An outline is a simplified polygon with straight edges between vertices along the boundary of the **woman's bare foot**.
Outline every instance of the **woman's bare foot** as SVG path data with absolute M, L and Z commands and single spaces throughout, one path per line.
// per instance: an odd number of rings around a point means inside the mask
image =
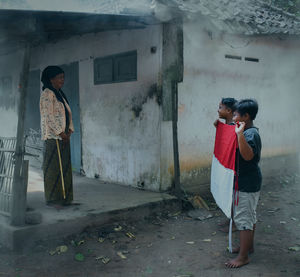
M 240 247 L 237 247 L 233 249 L 232 252 L 234 254 L 238 254 L 240 250 Z M 254 252 L 254 248 L 252 248 L 249 250 L 249 254 L 252 254 Z
M 232 268 L 238 268 L 243 266 L 249 263 L 249 258 L 247 257 L 248 258 L 243 258 L 239 256 L 237 258 L 233 259 L 226 263 L 225 264 L 227 267 Z

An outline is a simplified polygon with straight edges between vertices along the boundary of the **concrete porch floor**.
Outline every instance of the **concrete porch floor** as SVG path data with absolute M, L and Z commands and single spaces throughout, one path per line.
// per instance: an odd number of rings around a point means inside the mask
M 6 220 L 0 220 L 0 243 L 11 249 L 17 250 L 30 245 L 39 240 L 62 238 L 66 236 L 79 233 L 87 227 L 92 226 L 98 226 L 116 221 L 127 220 L 137 220 L 146 216 L 152 213 L 167 208 L 165 207 L 178 209 L 180 207 L 179 202 L 176 198 L 166 193 L 161 193 L 146 191 L 110 183 L 101 182 L 97 179 L 91 179 L 75 174 L 73 176 L 74 203 L 80 203 L 80 205 L 73 205 L 58 209 L 51 207 L 45 205 L 43 186 L 43 178 L 42 171 L 35 168 L 30 168 L 29 177 L 27 199 L 27 206 L 30 211 L 41 213 L 42 219 L 42 223 L 35 225 L 28 225 L 20 227 L 14 227 L 9 225 Z

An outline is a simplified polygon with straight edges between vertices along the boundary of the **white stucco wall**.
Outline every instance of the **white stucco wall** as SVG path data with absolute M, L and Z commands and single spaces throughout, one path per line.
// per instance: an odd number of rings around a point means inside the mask
M 184 23 L 184 78 L 183 83 L 179 84 L 179 130 L 180 158 L 183 183 L 207 183 L 209 179 L 209 169 L 213 150 L 215 129 L 212 124 L 217 117 L 217 107 L 222 97 L 234 97 L 238 99 L 247 98 L 256 98 L 259 104 L 259 110 L 255 124 L 260 130 L 263 146 L 263 157 L 279 155 L 295 151 L 299 145 L 299 125 L 297 121 L 300 115 L 299 103 L 300 71 L 300 41 L 292 38 L 286 39 L 280 39 L 276 37 L 240 37 L 221 34 L 206 25 L 202 20 L 196 22 Z M 242 60 L 225 59 L 226 54 L 242 56 Z M 259 63 L 244 61 L 245 57 L 259 58 Z
M 20 73 L 22 69 L 23 51 L 19 51 L 6 55 L 0 56 L 0 80 L 4 77 L 11 77 L 12 83 L 12 91 L 10 95 L 8 95 L 8 92 L 1 90 L 0 93 L 1 98 L 0 109 L 0 136 L 7 137 L 15 137 L 17 133 L 18 115 L 18 107 L 19 91 L 18 86 L 20 79 Z
M 145 29 L 106 32 L 94 34 L 88 34 L 80 37 L 76 37 L 53 44 L 48 44 L 34 50 L 35 55 L 32 60 L 32 69 L 43 68 L 50 64 L 66 64 L 77 61 L 79 62 L 79 81 L 82 147 L 82 157 L 83 169 L 88 177 L 93 177 L 98 173 L 101 180 L 136 186 L 140 185 L 151 190 L 160 190 L 160 125 L 161 109 L 157 102 L 156 96 L 149 96 L 152 85 L 158 84 L 161 61 L 161 26 L 149 26 Z M 126 52 L 137 49 L 137 81 L 110 84 L 94 85 L 93 64 L 94 58 Z M 132 109 L 135 104 L 143 109 L 137 117 Z M 156 53 L 149 52 L 152 46 L 158 47 Z

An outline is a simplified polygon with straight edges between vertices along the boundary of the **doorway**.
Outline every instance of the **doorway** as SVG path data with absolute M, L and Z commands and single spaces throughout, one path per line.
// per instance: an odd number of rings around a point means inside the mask
M 79 94 L 79 65 L 77 61 L 72 63 L 59 66 L 64 70 L 65 74 L 65 82 L 63 88 L 63 90 L 67 97 L 72 111 L 72 117 L 75 130 L 71 137 L 71 154 L 72 170 L 79 173 L 81 166 L 81 141 L 80 118 Z

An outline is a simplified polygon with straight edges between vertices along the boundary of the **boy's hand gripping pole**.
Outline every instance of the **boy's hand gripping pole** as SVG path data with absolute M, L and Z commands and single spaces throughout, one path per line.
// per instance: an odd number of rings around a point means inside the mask
M 66 199 L 65 188 L 64 182 L 63 171 L 61 157 L 59 143 L 57 138 L 56 140 L 57 150 L 58 152 L 59 164 L 61 176 L 62 188 L 63 194 L 63 198 Z

